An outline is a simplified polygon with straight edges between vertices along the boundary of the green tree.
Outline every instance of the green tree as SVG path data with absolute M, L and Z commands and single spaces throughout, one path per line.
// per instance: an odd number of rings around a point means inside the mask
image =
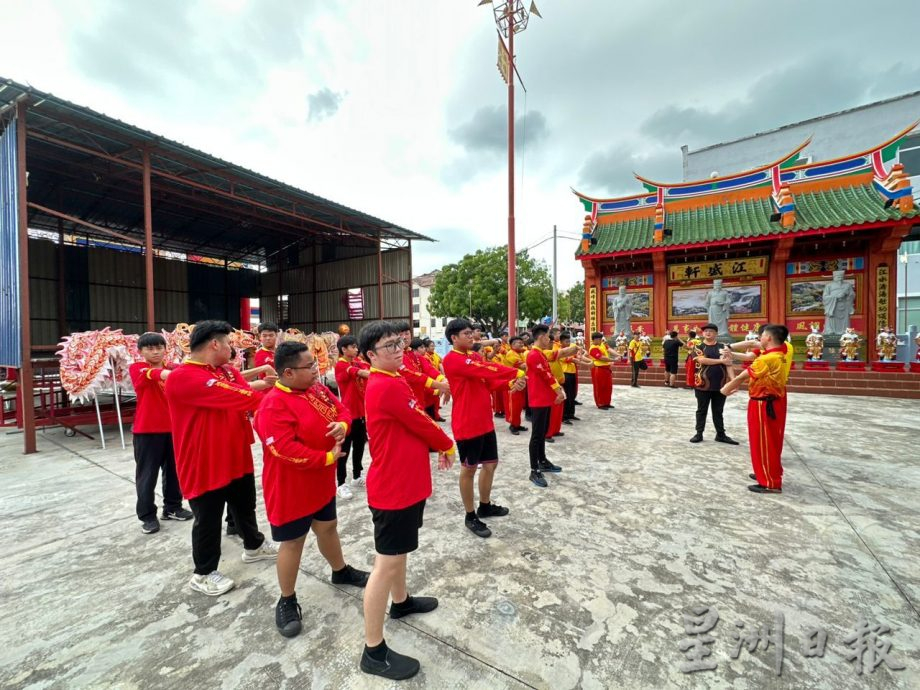
M 497 333 L 507 325 L 507 247 L 500 246 L 465 255 L 459 262 L 442 267 L 432 287 L 428 307 L 431 314 L 436 317 L 450 317 L 467 316 L 484 325 L 490 332 Z M 517 285 L 519 318 L 528 321 L 535 321 L 549 313 L 552 305 L 550 272 L 545 263 L 531 258 L 525 250 L 517 254 Z
M 583 281 L 580 281 L 563 293 L 570 309 L 568 319 L 573 322 L 579 323 L 583 323 L 585 318 L 585 290 Z

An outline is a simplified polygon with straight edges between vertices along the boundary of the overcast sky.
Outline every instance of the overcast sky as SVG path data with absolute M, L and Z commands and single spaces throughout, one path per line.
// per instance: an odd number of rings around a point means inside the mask
M 0 75 L 18 80 L 439 240 L 414 246 L 414 272 L 430 271 L 480 247 L 504 244 L 507 235 L 506 90 L 496 69 L 497 41 L 491 10 L 472 0 L 244 0 L 67 0 L 5 3 L 0 58 Z M 913 49 L 912 33 L 920 23 L 920 2 L 845 0 L 708 0 L 692 3 L 663 0 L 537 0 L 541 14 L 517 40 L 516 52 L 527 95 L 518 90 L 517 223 L 519 248 L 549 236 L 555 223 L 563 234 L 578 235 L 583 213 L 569 187 L 598 196 L 641 192 L 631 171 L 661 180 L 681 180 L 680 145 L 693 149 L 920 88 L 920 58 Z M 577 242 L 565 239 L 559 243 L 559 284 L 563 288 L 584 277 L 573 257 Z M 549 241 L 531 252 L 550 263 L 553 252 Z

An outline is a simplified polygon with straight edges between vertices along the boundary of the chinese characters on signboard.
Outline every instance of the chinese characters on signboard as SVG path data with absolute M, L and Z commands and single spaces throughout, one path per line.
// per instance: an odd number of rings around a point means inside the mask
M 890 325 L 889 320 L 889 270 L 887 265 L 881 265 L 877 267 L 876 291 L 877 290 L 876 304 L 877 310 L 876 315 L 877 325 L 876 327 L 879 332 L 884 328 Z
M 596 286 L 591 286 L 589 292 L 589 332 L 593 333 L 597 331 L 597 295 L 598 291 Z
M 673 264 L 668 267 L 670 281 L 674 282 L 757 276 L 766 275 L 768 266 L 768 257 L 764 256 L 748 257 L 709 262 L 699 262 L 684 264 Z

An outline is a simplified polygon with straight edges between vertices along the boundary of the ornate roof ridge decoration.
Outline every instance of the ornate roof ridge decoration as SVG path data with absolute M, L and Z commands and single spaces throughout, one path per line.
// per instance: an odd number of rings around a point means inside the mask
M 771 186 L 777 212 L 785 205 L 778 203 L 781 189 L 800 182 L 847 177 L 872 171 L 881 195 L 890 201 L 892 193 L 897 203 L 912 197 L 906 176 L 896 174 L 897 165 L 889 172 L 885 172 L 885 165 L 894 159 L 904 137 L 919 124 L 919 119 L 884 142 L 864 151 L 828 160 L 802 164 L 798 163 L 799 154 L 811 142 L 809 138 L 785 156 L 770 163 L 756 168 L 710 179 L 676 183 L 664 183 L 651 180 L 634 173 L 635 177 L 646 188 L 646 192 L 628 196 L 604 198 L 592 197 L 571 188 L 597 224 L 599 217 L 622 212 L 644 210 L 652 214 L 672 201 L 708 196 L 712 194 Z

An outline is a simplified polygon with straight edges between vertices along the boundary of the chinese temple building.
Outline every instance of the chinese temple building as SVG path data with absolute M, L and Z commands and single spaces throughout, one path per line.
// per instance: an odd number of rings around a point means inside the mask
M 797 161 L 808 140 L 783 158 L 745 172 L 698 181 L 667 184 L 636 176 L 646 191 L 629 197 L 597 198 L 575 192 L 587 212 L 581 244 L 576 256 L 585 269 L 586 328 L 614 335 L 614 303 L 619 287 L 625 285 L 633 304 L 631 326 L 659 338 L 672 329 L 683 334 L 708 322 L 705 299 L 716 278 L 731 295 L 730 335 L 737 340 L 766 322 L 785 323 L 798 346 L 816 323 L 824 330 L 823 289 L 836 270 L 845 270 L 844 279 L 855 286 L 856 299 L 850 323 L 864 339 L 862 359 L 876 359 L 875 344 L 879 330 L 895 323 L 895 278 L 898 247 L 919 220 L 909 179 L 895 160 L 902 138 L 916 126 L 916 122 L 876 148 L 833 160 L 801 164 Z

